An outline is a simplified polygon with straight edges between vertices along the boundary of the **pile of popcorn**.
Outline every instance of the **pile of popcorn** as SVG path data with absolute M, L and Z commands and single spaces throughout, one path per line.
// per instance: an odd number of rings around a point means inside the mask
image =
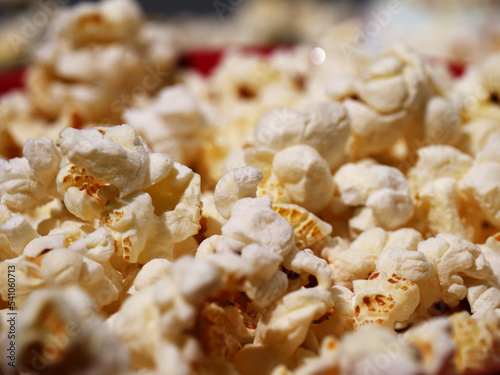
M 25 89 L 2 97 L 0 112 L 0 340 L 3 374 L 16 373 L 4 355 L 11 345 L 8 319 L 14 305 L 17 315 L 15 353 L 17 370 L 22 373 L 107 375 L 158 374 L 360 375 L 365 374 L 444 375 L 482 369 L 500 361 L 500 54 L 490 50 L 488 57 L 470 64 L 462 77 L 454 77 L 443 62 L 434 62 L 409 46 L 399 43 L 346 55 L 342 47 L 353 35 L 345 23 L 330 24 L 311 9 L 309 23 L 318 17 L 327 29 L 317 43 L 305 42 L 281 48 L 264 57 L 232 46 L 209 77 L 178 65 L 183 37 L 175 27 L 147 19 L 132 0 L 105 0 L 65 9 L 58 14 L 29 66 Z M 252 5 L 261 16 L 267 2 L 256 0 Z

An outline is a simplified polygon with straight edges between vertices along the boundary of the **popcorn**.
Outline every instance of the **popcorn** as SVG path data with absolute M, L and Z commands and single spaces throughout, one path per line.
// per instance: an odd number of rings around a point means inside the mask
M 277 151 L 299 144 L 308 145 L 316 149 L 327 162 L 332 170 L 337 168 L 344 158 L 344 146 L 349 135 L 349 119 L 343 105 L 335 102 L 328 103 L 318 103 L 311 105 L 306 113 L 302 114 L 289 109 L 279 110 L 273 110 L 261 118 L 256 126 L 254 134 L 254 145 L 258 148 L 265 148 Z
M 327 237 L 331 234 L 332 230 L 331 225 L 323 221 L 313 214 L 309 212 L 300 206 L 292 204 L 273 204 L 272 208 L 290 223 L 294 229 L 295 244 L 300 249 L 308 248 Z
M 195 260 L 185 257 L 172 264 L 169 273 L 158 280 L 155 284 L 147 286 L 131 296 L 126 300 L 118 312 L 111 316 L 106 323 L 108 328 L 123 342 L 130 352 L 132 368 L 140 368 L 155 369 L 175 374 L 187 374 L 195 363 L 204 359 L 198 343 L 188 332 L 193 329 L 196 322 L 196 311 L 209 296 L 215 294 L 221 286 L 221 280 L 214 266 L 204 260 Z M 198 276 L 193 278 L 193 274 Z
M 467 312 L 463 312 L 452 315 L 450 318 L 453 328 L 453 340 L 455 341 L 457 348 L 454 358 L 454 364 L 456 369 L 460 372 L 471 370 L 478 370 L 484 368 L 488 365 L 498 361 L 499 355 L 498 345 L 499 317 L 497 313 L 490 311 L 488 315 L 482 319 L 472 319 Z
M 258 185 L 263 178 L 262 172 L 256 168 L 252 167 L 241 167 L 243 168 L 233 169 L 227 172 L 219 181 L 216 186 L 214 195 L 215 205 L 218 211 L 225 219 L 229 219 L 232 208 L 238 199 L 245 198 L 255 198 Z
M 273 171 L 281 185 L 285 188 L 290 197 L 292 203 L 297 204 L 314 213 L 326 207 L 330 200 L 333 193 L 333 183 L 328 163 L 320 155 L 314 148 L 306 145 L 297 145 L 285 149 L 276 154 L 273 161 Z
M 393 232 L 387 232 L 380 228 L 374 228 L 361 233 L 351 244 L 339 237 L 328 239 L 318 248 L 321 257 L 327 260 L 332 271 L 332 276 L 335 284 L 344 286 L 348 288 L 352 289 L 352 281 L 359 279 L 367 279 L 370 274 L 375 271 L 377 259 L 386 248 L 393 247 L 403 247 L 412 250 L 416 250 L 419 241 L 423 240 L 421 235 L 414 230 L 407 228 L 403 228 Z
M 354 315 L 353 322 L 354 329 L 366 324 L 374 324 L 394 328 L 396 323 L 403 324 L 408 320 L 417 307 L 420 299 L 420 291 L 417 285 L 403 277 L 398 276 L 394 272 L 390 277 L 386 272 L 378 271 L 371 275 L 368 280 L 357 280 L 353 282 L 354 295 L 353 300 Z
M 23 307 L 28 296 L 36 290 L 41 288 L 77 285 L 86 290 L 96 306 L 103 307 L 117 300 L 122 289 L 122 275 L 110 265 L 109 260 L 114 251 L 113 240 L 108 231 L 102 227 L 75 240 L 62 233 L 52 233 L 46 236 L 35 238 L 25 246 L 23 254 L 13 259 L 6 260 L 0 264 L 0 273 L 7 275 L 8 265 L 15 265 L 17 278 L 16 282 L 19 290 L 16 294 L 16 305 Z M 7 299 L 8 286 L 6 282 L 0 282 L 0 292 L 3 298 Z
M 69 211 L 83 220 L 99 220 L 100 224 L 108 228 L 116 241 L 116 252 L 127 261 L 144 263 L 151 258 L 160 256 L 172 258 L 173 244 L 182 242 L 199 231 L 200 213 L 200 178 L 188 168 L 172 161 L 167 155 L 151 153 L 149 149 L 133 128 L 126 125 L 110 128 L 97 128 L 79 131 L 74 129 L 64 130 L 58 143 L 64 157 L 64 163 L 57 178 L 59 192 L 64 195 L 64 202 Z
M 424 108 L 427 96 L 426 89 L 426 76 L 423 60 L 408 48 L 398 45 L 388 50 L 365 69 L 362 75 L 352 81 L 347 85 L 339 80 L 331 83 L 332 90 L 330 91 L 332 100 L 341 100 L 346 107 L 351 121 L 351 133 L 348 144 L 349 152 L 356 157 L 364 157 L 384 151 L 391 147 L 399 137 L 403 136 L 408 127 L 413 126 L 420 120 L 420 113 Z
M 22 253 L 25 246 L 32 240 L 38 237 L 38 234 L 32 226 L 27 221 L 22 215 L 17 215 L 10 218 L 0 225 L 0 261 L 8 259 L 14 258 Z M 0 220 L 1 223 L 4 220 Z
M 358 211 L 350 221 L 351 231 L 360 232 L 378 226 L 387 229 L 396 229 L 406 223 L 412 216 L 414 212 L 413 202 L 409 196 L 409 190 L 408 183 L 400 171 L 395 168 L 376 164 L 370 160 L 366 160 L 356 163 L 349 163 L 342 166 L 335 174 L 333 178 L 336 191 L 340 196 L 342 203 L 354 207 L 358 207 Z
M 51 140 L 47 136 L 37 140 L 28 140 L 23 149 L 24 157 L 20 158 L 15 158 L 8 161 L 0 159 L 0 202 L 8 207 L 8 209 L 14 212 L 26 212 L 50 201 L 50 199 L 57 196 L 55 188 L 54 180 L 58 170 L 61 156 Z
M 76 373 L 97 375 L 112 374 L 120 375 L 129 369 L 128 357 L 125 349 L 113 335 L 104 327 L 102 318 L 95 313 L 91 302 L 82 290 L 76 287 L 71 287 L 58 290 L 50 289 L 35 292 L 29 299 L 24 307 L 18 312 L 17 341 L 17 352 L 16 365 L 21 368 L 39 371 L 42 365 L 46 373 Z
M 133 126 L 148 142 L 153 151 L 168 154 L 174 160 L 185 165 L 192 165 L 198 157 L 201 141 L 200 135 L 203 130 L 204 120 L 194 95 L 184 85 L 177 85 L 162 90 L 154 101 L 142 108 L 132 108 L 125 111 L 123 117 L 128 125 Z
M 499 205 L 500 203 L 496 197 L 500 184 L 499 175 L 500 177 L 500 155 L 497 148 L 500 144 L 500 135 L 495 135 L 490 138 L 482 150 L 478 152 L 474 164 L 463 177 L 460 182 L 460 188 L 468 196 L 470 200 L 477 204 L 486 218 L 494 225 L 500 227 Z
M 379 256 L 376 263 L 376 267 L 377 271 L 387 272 L 393 272 L 403 277 L 416 284 L 421 292 L 419 306 L 420 313 L 427 317 L 428 313 L 428 309 L 436 302 L 440 300 L 441 295 L 439 281 L 433 264 L 422 252 L 395 247 L 388 247 Z
M 428 183 L 441 178 L 452 178 L 459 181 L 473 165 L 473 159 L 469 156 L 450 146 L 440 145 L 432 145 L 420 148 L 417 152 L 418 160 L 414 167 L 410 170 L 408 179 L 412 192 L 415 194 Z
M 406 344 L 417 349 L 421 358 L 420 361 L 426 373 L 433 374 L 438 374 L 453 367 L 453 360 L 456 350 L 456 344 L 453 339 L 452 335 L 453 327 L 450 319 L 443 317 L 439 317 L 419 324 L 411 328 L 403 334 L 402 341 Z
M 263 316 L 257 327 L 255 343 L 272 349 L 286 358 L 292 354 L 298 348 L 305 338 L 309 327 L 313 320 L 318 319 L 330 309 L 333 305 L 329 291 L 306 289 L 289 293 L 281 299 L 273 310 Z
M 295 245 L 293 228 L 277 213 L 272 210 L 271 202 L 269 197 L 264 196 L 260 198 L 244 198 L 239 200 L 234 204 L 230 220 L 222 227 L 222 234 L 226 237 L 239 241 L 245 244 L 256 243 L 279 255 L 285 257 L 294 249 Z
M 153 47 L 154 44 L 165 42 L 156 38 L 151 38 L 149 30 L 143 28 L 144 21 L 142 13 L 135 3 L 129 0 L 108 0 L 98 4 L 81 4 L 69 10 L 61 11 L 50 26 L 44 43 L 36 50 L 34 63 L 27 73 L 27 89 L 37 109 L 47 118 L 52 119 L 63 117 L 76 118 L 79 123 L 105 123 L 117 121 L 122 111 L 131 101 L 130 93 L 136 96 L 138 86 L 144 93 L 155 89 L 163 83 L 166 74 L 173 65 L 177 53 L 170 47 Z M 161 54 L 156 52 L 159 48 L 170 52 Z
M 355 332 L 347 335 L 339 347 L 336 355 L 338 359 L 338 365 L 340 373 L 359 374 L 364 374 L 370 372 L 382 371 L 387 374 L 420 374 L 423 370 L 418 362 L 418 353 L 413 349 L 403 345 L 398 340 L 396 334 L 385 327 L 381 327 L 372 325 L 365 325 Z
M 467 296 L 467 283 L 469 279 L 480 280 L 486 280 L 490 278 L 492 273 L 491 268 L 478 246 L 452 235 L 443 233 L 435 237 L 419 243 L 418 247 L 418 251 L 422 252 L 433 264 L 438 276 L 442 301 L 452 307 L 457 306 L 459 302 Z

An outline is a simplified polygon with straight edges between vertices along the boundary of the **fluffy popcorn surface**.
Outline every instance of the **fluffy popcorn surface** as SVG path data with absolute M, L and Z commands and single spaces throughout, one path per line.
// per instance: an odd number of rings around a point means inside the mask
M 377 271 L 382 271 L 388 273 L 393 272 L 400 276 L 405 278 L 417 285 L 420 291 L 420 296 L 419 309 L 423 310 L 423 315 L 430 308 L 433 303 L 439 301 L 441 294 L 439 281 L 434 266 L 431 262 L 422 252 L 395 247 L 388 247 L 379 256 L 376 262 L 376 267 Z
M 62 131 L 57 144 L 68 165 L 72 164 L 83 173 L 87 172 L 94 180 L 86 186 L 82 181 L 83 188 L 88 187 L 93 194 L 91 184 L 98 190 L 101 186 L 98 181 L 103 181 L 104 184 L 117 186 L 122 197 L 141 189 L 142 185 L 147 173 L 149 158 L 149 149 L 133 128 L 125 125 L 108 128 L 96 128 L 81 130 L 69 128 Z M 63 194 L 68 189 L 67 184 L 71 186 L 81 181 L 77 176 L 66 175 L 59 173 L 58 178 L 58 190 Z
M 122 289 L 122 275 L 111 266 L 109 260 L 114 250 L 114 242 L 109 232 L 103 228 L 99 228 L 83 237 L 75 239 L 69 238 L 63 233 L 56 233 L 36 238 L 27 244 L 22 255 L 16 258 L 5 261 L 0 264 L 1 273 L 6 274 L 9 265 L 15 265 L 19 290 L 16 296 L 16 304 L 22 307 L 25 303 L 28 296 L 38 289 L 51 287 L 58 288 L 66 286 L 77 285 L 84 289 L 92 299 L 96 306 L 102 307 L 117 300 Z M 0 282 L 0 292 L 6 300 L 8 285 Z
M 281 299 L 273 310 L 263 316 L 257 327 L 255 343 L 271 348 L 286 357 L 292 355 L 295 351 L 305 339 L 310 325 L 312 321 L 319 318 L 329 310 L 333 305 L 330 293 L 327 291 L 312 289 L 303 289 L 288 294 Z
M 254 145 L 258 148 L 267 148 L 275 151 L 279 151 L 291 146 L 302 144 L 315 148 L 328 163 L 331 169 L 335 169 L 343 161 L 345 144 L 349 135 L 349 119 L 343 105 L 336 102 L 318 103 L 310 106 L 304 115 L 290 109 L 274 110 L 263 116 L 256 126 L 254 133 Z
M 453 338 L 457 347 L 454 359 L 455 368 L 460 372 L 471 370 L 478 370 L 484 368 L 489 364 L 497 362 L 500 355 L 499 349 L 499 338 L 500 320 L 497 313 L 491 311 L 482 319 L 473 319 L 467 312 L 463 312 L 452 315 L 450 319 L 453 329 Z
M 428 183 L 419 190 L 418 194 L 419 198 L 417 208 L 418 211 L 425 212 L 427 222 L 427 226 L 431 234 L 436 235 L 440 233 L 448 233 L 456 235 L 469 240 L 473 240 L 478 231 L 474 228 L 471 215 L 466 215 L 467 206 L 467 202 L 464 202 L 460 194 L 458 182 L 454 179 L 450 177 L 439 178 Z
M 23 148 L 24 157 L 7 160 L 0 160 L 0 202 L 8 207 L 11 211 L 18 212 L 26 212 L 50 201 L 51 198 L 57 196 L 54 183 L 54 179 L 57 174 L 61 157 L 52 140 L 46 136 L 36 140 L 31 139 L 27 141 Z
M 144 27 L 143 15 L 135 2 L 128 0 L 109 0 L 96 4 L 80 4 L 71 9 L 62 10 L 50 24 L 44 42 L 36 49 L 34 62 L 27 73 L 27 88 L 36 108 L 45 116 L 51 119 L 67 116 L 75 119 L 79 123 L 102 123 L 118 121 L 121 113 L 132 100 L 130 94 L 136 86 L 142 88 L 144 92 L 153 91 L 164 84 L 165 78 L 173 63 L 176 53 L 172 47 L 174 43 L 163 38 L 151 37 L 149 28 Z M 161 47 L 161 42 L 166 42 L 166 47 Z M 159 54 L 158 50 L 167 51 Z
M 428 183 L 438 179 L 447 177 L 452 178 L 458 181 L 473 166 L 473 159 L 468 155 L 461 152 L 454 147 L 443 145 L 432 145 L 420 148 L 417 152 L 418 160 L 414 167 L 410 170 L 408 179 L 412 192 L 415 194 Z
M 328 204 L 332 197 L 334 188 L 332 178 L 328 164 L 314 148 L 306 145 L 295 145 L 287 148 L 277 153 L 274 158 L 273 163 L 273 170 L 277 177 L 288 193 L 293 203 L 297 204 L 314 213 L 318 212 Z
M 196 310 L 209 296 L 217 292 L 221 285 L 221 279 L 215 267 L 204 260 L 194 260 L 188 256 L 180 259 L 171 265 L 169 274 L 159 279 L 155 284 L 147 286 L 131 296 L 126 300 L 118 312 L 111 316 L 106 323 L 109 329 L 121 339 L 130 352 L 133 368 L 143 368 L 154 369 L 161 365 L 161 370 L 175 373 L 188 373 L 192 363 L 202 356 L 199 345 L 186 331 L 194 328 L 196 321 Z M 172 360 L 170 364 L 162 358 L 171 351 L 174 351 L 167 356 Z
M 362 279 L 366 279 L 375 268 L 376 257 L 372 253 L 365 249 L 356 247 L 351 248 L 346 241 L 339 237 L 335 237 L 327 242 L 327 244 L 321 251 L 321 256 L 328 260 L 329 266 L 332 271 L 332 276 L 334 284 L 343 286 L 352 289 L 352 284 L 353 280 Z
M 340 196 L 341 201 L 348 206 L 361 208 L 351 222 L 353 228 L 358 228 L 362 231 L 379 225 L 385 229 L 396 229 L 410 219 L 414 212 L 414 206 L 409 194 L 408 183 L 402 173 L 396 168 L 376 164 L 371 160 L 367 159 L 357 163 L 344 164 L 335 174 L 333 178 L 336 191 Z M 370 210 L 362 210 L 364 205 Z
M 51 289 L 38 291 L 31 296 L 24 307 L 19 312 L 17 351 L 17 366 L 39 371 L 41 362 L 45 365 L 42 373 L 75 373 L 92 375 L 119 374 L 129 369 L 127 354 L 125 349 L 113 335 L 105 328 L 103 320 L 94 310 L 92 303 L 81 289 L 74 287 L 57 290 Z
M 127 261 L 144 263 L 155 257 L 173 258 L 174 244 L 179 243 L 196 234 L 200 227 L 200 177 L 190 169 L 172 160 L 167 155 L 151 152 L 144 141 L 133 128 L 127 125 L 122 125 L 109 128 L 96 128 L 79 131 L 75 129 L 67 129 L 62 132 L 58 144 L 64 156 L 65 164 L 58 175 L 58 189 L 64 196 L 64 202 L 69 211 L 81 219 L 93 221 L 99 220 L 100 224 L 108 228 L 117 242 L 117 253 Z
M 450 306 L 456 306 L 459 302 L 467 296 L 467 280 L 472 279 L 477 281 L 482 280 L 488 280 L 492 275 L 492 271 L 490 266 L 482 253 L 480 248 L 470 242 L 449 234 L 439 234 L 439 235 L 419 243 L 418 247 L 418 251 L 422 252 L 433 264 L 438 276 L 441 290 L 441 300 Z
M 426 91 L 426 78 L 423 61 L 419 56 L 408 48 L 399 45 L 392 48 L 366 68 L 364 72 L 348 86 L 335 81 L 332 86 L 336 87 L 332 98 L 342 100 L 347 109 L 351 122 L 351 133 L 348 146 L 351 153 L 361 157 L 387 150 L 395 141 L 405 133 L 407 127 L 415 124 L 421 115 L 419 109 L 423 110 L 427 98 Z M 348 88 L 350 92 L 344 92 Z
M 332 231 L 332 226 L 300 206 L 292 204 L 279 204 L 274 203 L 272 208 L 290 223 L 294 229 L 295 244 L 300 249 L 308 248 L 330 235 Z
M 353 300 L 354 317 L 353 322 L 354 330 L 363 325 L 372 324 L 388 327 L 392 329 L 396 323 L 403 323 L 408 320 L 417 307 L 420 299 L 420 294 L 419 287 L 414 283 L 393 273 L 390 277 L 386 272 L 378 271 L 371 275 L 368 280 L 357 280 L 353 282 L 354 295 Z
M 204 120 L 196 98 L 185 85 L 177 85 L 163 89 L 151 103 L 143 108 L 133 108 L 126 110 L 123 116 L 127 124 L 133 126 L 148 142 L 153 151 L 167 154 L 180 164 L 191 165 L 197 160 L 201 142 L 200 134 L 203 128 Z
M 245 244 L 257 243 L 277 254 L 284 256 L 291 252 L 295 245 L 293 229 L 288 222 L 272 209 L 271 199 L 267 196 L 257 198 L 245 198 L 238 200 L 233 207 L 231 217 L 228 221 L 222 228 L 222 234 L 232 239 L 240 241 Z
M 28 243 L 39 236 L 35 230 L 22 215 L 17 215 L 10 218 L 0 225 L 0 261 L 17 257 L 21 254 Z
M 230 170 L 220 179 L 215 188 L 214 199 L 217 210 L 224 218 L 229 219 L 233 206 L 241 198 L 256 198 L 257 187 L 264 177 L 261 171 L 254 167 L 248 166 Z

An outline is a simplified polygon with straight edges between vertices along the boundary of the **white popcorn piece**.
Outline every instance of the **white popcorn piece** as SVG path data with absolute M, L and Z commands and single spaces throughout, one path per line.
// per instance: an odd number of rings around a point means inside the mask
M 332 233 L 332 226 L 300 206 L 292 204 L 280 204 L 274 203 L 272 208 L 290 223 L 294 229 L 295 245 L 300 249 L 308 248 L 327 237 Z
M 353 307 L 354 311 L 353 324 L 355 330 L 363 325 L 372 324 L 383 326 L 393 329 L 396 323 L 405 324 L 418 306 L 420 298 L 420 294 L 419 287 L 414 283 L 393 273 L 390 277 L 386 272 L 378 271 L 371 275 L 368 280 L 357 280 L 353 282 L 354 295 L 353 300 Z
M 313 320 L 318 319 L 330 309 L 333 305 L 330 293 L 326 291 L 311 289 L 304 289 L 289 293 L 281 299 L 273 310 L 263 316 L 257 327 L 255 343 L 270 348 L 285 357 L 290 357 L 302 343 L 306 337 L 309 327 Z
M 392 232 L 383 230 L 382 228 L 374 228 L 361 233 L 351 244 L 339 237 L 328 239 L 322 244 L 318 250 L 321 257 L 327 260 L 332 271 L 332 276 L 335 284 L 344 286 L 348 288 L 352 289 L 352 281 L 360 279 L 367 279 L 370 274 L 375 271 L 377 259 L 384 250 L 390 247 L 403 247 L 407 249 L 416 250 L 419 241 L 423 240 L 421 234 L 414 230 L 409 228 L 403 228 Z
M 353 328 L 353 323 L 352 319 L 354 315 L 353 305 L 352 300 L 354 295 L 353 292 L 345 287 L 338 285 L 334 285 L 330 290 L 332 301 L 333 299 L 333 312 L 326 314 L 320 319 L 314 321 L 310 328 L 320 342 L 330 335 L 332 335 L 337 338 L 341 338 L 345 333 L 351 331 Z M 321 346 L 325 345 L 324 341 Z
M 58 196 L 54 183 L 59 167 L 61 156 L 51 139 L 47 137 L 35 140 L 31 139 L 27 141 L 23 148 L 24 157 L 20 158 L 15 158 L 8 161 L 4 160 L 0 160 L 0 202 L 8 207 L 8 209 L 14 212 L 26 212 L 48 202 L 54 197 Z
M 215 188 L 214 199 L 217 210 L 225 219 L 229 219 L 233 206 L 239 199 L 246 198 L 256 198 L 257 187 L 263 178 L 262 172 L 256 168 L 248 166 L 228 171 L 218 182 Z
M 123 116 L 126 123 L 134 127 L 148 142 L 153 151 L 168 154 L 174 160 L 185 165 L 192 165 L 198 157 L 202 139 L 201 134 L 203 129 L 204 121 L 195 97 L 185 85 L 177 85 L 163 89 L 151 103 L 143 108 L 133 108 L 126 110 Z
M 80 238 L 72 238 L 63 233 L 54 233 L 34 239 L 25 246 L 23 254 L 16 258 L 5 261 L 0 264 L 1 273 L 7 275 L 8 265 L 15 265 L 19 291 L 16 295 L 16 304 L 23 307 L 28 296 L 38 289 L 46 287 L 59 287 L 77 285 L 85 290 L 98 308 L 103 307 L 117 300 L 122 290 L 122 275 L 111 266 L 109 260 L 114 251 L 114 241 L 109 232 L 104 228 L 100 228 Z M 0 281 L 0 292 L 4 299 L 8 297 L 8 285 Z M 77 233 L 82 232 L 79 228 L 75 228 Z
M 256 148 L 267 148 L 276 152 L 295 145 L 304 144 L 315 148 L 328 163 L 331 169 L 337 168 L 344 158 L 344 146 L 349 135 L 349 119 L 343 105 L 335 102 L 328 103 L 316 103 L 310 106 L 304 115 L 289 109 L 273 110 L 261 118 L 254 131 L 254 143 Z
M 76 287 L 71 287 L 58 290 L 50 289 L 35 292 L 29 299 L 24 308 L 18 312 L 19 316 L 17 330 L 17 360 L 16 365 L 26 370 L 39 371 L 43 366 L 43 371 L 57 373 L 72 373 L 76 372 L 91 375 L 120 374 L 130 369 L 128 357 L 125 349 L 115 337 L 105 328 L 103 320 L 94 310 L 92 303 L 82 290 Z
M 197 310 L 208 297 L 215 294 L 221 286 L 221 279 L 215 267 L 206 261 L 185 257 L 178 260 L 171 265 L 168 274 L 158 280 L 155 284 L 147 286 L 131 296 L 126 300 L 118 312 L 111 316 L 106 322 L 108 327 L 115 335 L 121 339 L 130 352 L 132 367 L 137 368 L 155 369 L 174 374 L 188 374 L 196 362 L 202 360 L 203 355 L 198 342 L 187 332 L 193 329 L 196 321 Z
M 214 193 L 209 191 L 204 191 L 201 195 L 201 217 L 200 222 L 201 228 L 199 233 L 205 237 L 209 238 L 216 235 L 220 235 L 222 226 L 226 223 L 226 219 L 220 215 L 215 205 Z
M 500 227 L 500 201 L 497 197 L 500 186 L 500 153 L 498 150 L 500 143 L 500 135 L 493 135 L 488 141 L 484 147 L 477 153 L 474 165 L 467 172 L 462 178 L 460 182 L 460 188 L 471 200 L 477 204 L 487 219 L 494 225 Z
M 457 306 L 459 302 L 467 296 L 468 281 L 476 283 L 481 280 L 489 280 L 492 276 L 492 271 L 490 266 L 482 253 L 480 248 L 470 242 L 449 234 L 442 234 L 419 243 L 418 247 L 418 251 L 422 252 L 433 264 L 438 276 L 442 301 L 452 307 Z
M 32 240 L 39 236 L 35 229 L 32 227 L 24 217 L 20 215 L 16 215 L 11 217 L 0 225 L 0 261 L 17 257 L 23 252 L 25 246 Z M 4 220 L 0 220 L 1 223 Z
M 426 86 L 426 75 L 423 60 L 408 48 L 398 45 L 390 49 L 366 68 L 361 76 L 348 85 L 343 82 L 336 81 L 331 84 L 336 89 L 331 91 L 334 100 L 342 100 L 347 109 L 351 122 L 351 133 L 348 145 L 350 154 L 359 157 L 363 157 L 384 151 L 391 147 L 399 137 L 403 136 L 409 126 L 413 126 L 418 122 L 424 109 L 427 97 Z
M 376 262 L 376 270 L 388 273 L 392 272 L 416 284 L 420 290 L 419 313 L 426 317 L 429 315 L 428 310 L 434 303 L 439 301 L 441 297 L 439 279 L 433 264 L 422 252 L 396 247 L 388 247 L 379 256 Z
M 450 146 L 442 145 L 432 145 L 420 148 L 417 152 L 418 160 L 414 167 L 409 172 L 408 180 L 413 194 L 415 194 L 428 183 L 438 179 L 448 177 L 459 181 L 473 165 L 473 159 L 469 156 Z
M 314 148 L 306 145 L 299 145 L 289 147 L 277 153 L 274 158 L 273 163 L 273 170 L 282 186 L 286 189 L 292 202 L 299 205 L 312 212 L 315 213 L 324 208 L 330 202 L 334 188 L 332 178 L 328 164 Z
M 80 131 L 73 129 L 68 129 L 62 132 L 58 144 L 62 151 L 66 164 L 58 174 L 58 189 L 64 196 L 64 202 L 69 211 L 81 219 L 95 221 L 99 219 L 100 224 L 108 228 L 117 242 L 117 253 L 127 261 L 144 263 L 155 257 L 173 258 L 174 244 L 179 243 L 196 234 L 200 227 L 200 178 L 188 168 L 171 160 L 167 155 L 151 153 L 144 141 L 133 128 L 127 125 L 108 128 L 97 128 Z
M 453 327 L 450 319 L 443 317 L 438 317 L 419 324 L 411 328 L 402 335 L 402 342 L 417 349 L 420 355 L 420 362 L 426 373 L 436 375 L 441 373 L 454 366 L 453 360 L 456 352 L 456 344 L 453 339 Z
M 468 122 L 462 127 L 464 136 L 459 146 L 461 150 L 474 157 L 485 145 L 491 136 L 498 134 L 500 134 L 500 122 L 487 118 L 480 118 Z
M 336 191 L 340 196 L 341 201 L 348 206 L 359 207 L 355 217 L 350 220 L 351 231 L 359 232 L 379 226 L 385 229 L 396 229 L 404 224 L 413 216 L 414 206 L 409 194 L 408 183 L 402 173 L 395 168 L 376 164 L 371 160 L 365 160 L 358 163 L 349 163 L 342 166 L 335 174 L 333 178 Z
M 138 88 L 146 95 L 165 84 L 166 77 L 174 62 L 177 52 L 173 42 L 152 35 L 150 29 L 144 27 L 144 15 L 133 0 L 108 0 L 98 4 L 86 3 L 61 11 L 50 24 L 45 40 L 35 52 L 34 62 L 27 73 L 27 89 L 36 109 L 49 119 L 62 118 L 66 117 L 80 126 L 86 123 L 106 123 L 119 121 L 122 112 L 137 95 Z M 166 43 L 164 47 L 159 43 Z M 165 53 L 158 53 L 159 49 Z
M 293 229 L 286 220 L 282 218 L 279 214 L 273 211 L 271 201 L 267 195 L 260 198 L 243 198 L 234 204 L 230 220 L 222 227 L 222 234 L 227 237 L 240 241 L 245 244 L 256 243 L 273 252 L 284 257 L 290 253 L 295 247 L 294 234 Z

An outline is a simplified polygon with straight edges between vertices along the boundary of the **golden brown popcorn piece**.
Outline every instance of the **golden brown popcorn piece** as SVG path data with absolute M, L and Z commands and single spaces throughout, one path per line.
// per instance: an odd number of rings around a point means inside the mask
M 300 249 L 308 248 L 319 241 L 330 235 L 332 229 L 331 225 L 323 221 L 316 216 L 300 206 L 292 204 L 275 204 L 273 206 L 273 210 L 277 212 L 291 224 L 294 229 L 295 241 L 296 246 Z
M 361 325 L 372 324 L 393 328 L 396 323 L 403 323 L 407 321 L 418 305 L 420 298 L 419 288 L 413 283 L 395 274 L 389 276 L 386 272 L 378 271 L 371 275 L 368 280 L 357 280 L 353 282 L 354 289 L 353 308 L 354 312 L 353 323 L 354 329 L 358 329 Z

